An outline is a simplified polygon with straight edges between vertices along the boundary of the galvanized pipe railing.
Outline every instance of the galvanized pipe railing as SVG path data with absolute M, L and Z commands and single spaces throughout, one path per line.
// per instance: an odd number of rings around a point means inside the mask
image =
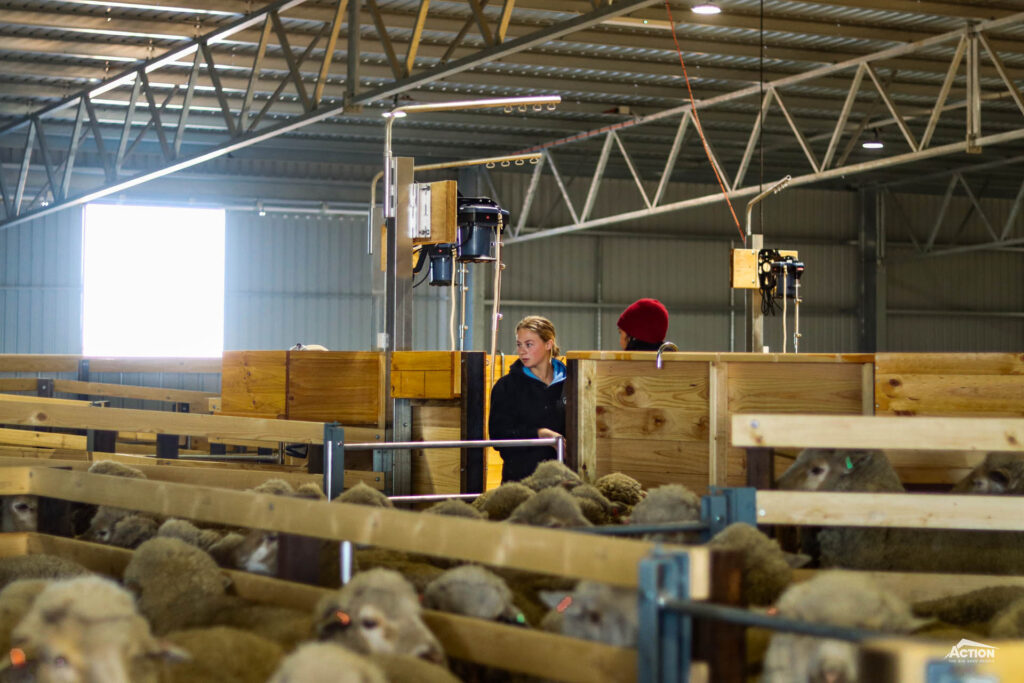
M 565 437 L 550 437 L 548 438 L 495 440 L 462 440 L 440 441 L 422 441 L 345 443 L 346 450 L 399 450 L 445 448 L 464 448 L 485 447 L 510 448 L 540 446 L 550 446 L 555 448 L 558 462 L 564 462 L 565 446 Z

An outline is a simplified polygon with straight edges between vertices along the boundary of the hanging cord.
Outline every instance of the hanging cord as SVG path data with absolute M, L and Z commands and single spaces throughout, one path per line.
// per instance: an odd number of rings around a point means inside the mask
M 668 0 L 665 0 L 665 6 L 675 46 L 683 72 L 691 105 L 691 110 L 697 130 L 707 157 L 735 223 L 744 245 L 746 245 L 746 237 L 734 209 L 717 167 L 713 161 L 710 149 L 706 140 L 700 120 L 682 52 L 678 41 Z
M 450 309 L 449 331 L 451 351 L 456 351 L 455 328 L 456 298 L 455 292 L 456 272 L 456 258 L 457 250 L 453 245 L 450 252 L 452 267 L 452 272 L 450 284 Z
M 764 25 L 764 0 L 760 0 L 759 25 L 759 103 L 764 103 L 764 88 L 765 84 L 764 69 L 765 54 Z M 759 193 L 764 191 L 765 160 L 764 153 L 764 133 L 767 115 L 767 111 L 759 112 L 760 124 L 758 134 L 759 156 Z M 758 208 L 761 235 L 765 234 L 764 206 L 762 202 Z

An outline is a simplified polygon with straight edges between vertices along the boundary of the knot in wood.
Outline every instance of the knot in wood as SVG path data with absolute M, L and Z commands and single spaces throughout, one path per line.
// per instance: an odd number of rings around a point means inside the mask
M 896 387 L 901 386 L 902 382 L 898 379 L 894 378 L 889 379 L 889 384 L 894 387 Z

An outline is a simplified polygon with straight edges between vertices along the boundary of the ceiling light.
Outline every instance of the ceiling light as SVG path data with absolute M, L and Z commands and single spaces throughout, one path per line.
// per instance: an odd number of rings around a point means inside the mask
M 695 5 L 691 8 L 694 13 L 705 15 L 712 15 L 721 13 L 721 8 L 712 2 L 705 2 Z
M 862 143 L 862 148 L 867 149 L 880 149 L 884 148 L 884 144 L 881 139 L 876 128 L 872 138 L 869 139 Z

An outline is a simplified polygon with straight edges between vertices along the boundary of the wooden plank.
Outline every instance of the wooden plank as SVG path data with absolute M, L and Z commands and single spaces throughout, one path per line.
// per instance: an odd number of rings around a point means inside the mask
M 392 354 L 391 375 L 391 389 L 393 398 L 430 399 L 452 399 L 458 397 L 461 391 L 461 361 L 459 353 L 444 351 L 397 351 Z
M 87 437 L 74 435 L 45 432 L 0 428 L 0 444 L 36 447 L 76 449 L 85 450 L 87 446 Z
M 708 387 L 708 376 L 706 363 L 680 363 L 666 364 L 661 370 L 657 370 L 652 363 L 646 368 L 644 364 L 620 362 L 597 363 L 596 379 L 598 407 L 607 406 L 614 410 L 623 407 L 648 408 L 661 408 L 674 412 L 707 415 Z
M 38 385 L 38 380 L 33 378 L 0 378 L 0 391 L 5 392 L 36 392 Z
M 179 403 L 188 403 L 194 408 L 194 412 L 206 412 L 209 399 L 218 397 L 218 394 L 208 392 L 151 387 L 125 385 L 105 383 L 64 380 L 54 380 L 54 388 L 56 392 L 82 394 L 109 397 L 159 401 Z
M 440 493 L 457 493 L 461 491 L 461 449 L 416 449 L 411 452 L 412 493 L 416 495 Z M 445 402 L 432 401 L 418 402 L 412 403 L 412 439 L 418 441 L 457 440 L 461 439 L 461 407 L 457 401 Z
M 866 363 L 861 366 L 861 415 L 874 415 L 876 410 L 875 395 L 875 365 L 870 363 Z
M 597 440 L 597 466 L 596 477 L 618 471 L 627 473 L 641 482 L 645 488 L 674 483 L 682 483 L 699 495 L 706 493 L 708 478 L 708 442 L 695 442 L 610 439 Z
M 952 663 L 947 657 L 951 651 L 951 642 L 939 643 L 923 642 L 919 639 L 894 637 L 890 639 L 867 641 L 860 644 L 859 679 L 880 683 L 925 683 L 929 681 L 942 680 L 934 675 L 935 667 Z M 992 683 L 1020 681 L 1024 665 L 1024 643 L 1020 640 L 1000 640 L 985 638 L 984 645 L 996 648 L 991 659 L 973 659 L 944 680 L 964 680 Z
M 732 416 L 732 441 L 734 446 L 914 449 L 969 451 L 1024 451 L 1024 419 L 955 417 L 931 418 L 924 417 L 848 416 L 781 415 L 749 414 Z
M 26 493 L 88 503 L 108 505 L 170 516 L 182 516 L 201 521 L 256 528 L 335 540 L 347 540 L 408 552 L 418 552 L 499 566 L 599 581 L 629 587 L 637 587 L 637 563 L 654 549 L 655 544 L 643 541 L 597 537 L 564 531 L 449 517 L 373 507 L 317 501 L 173 483 L 89 475 L 85 473 L 46 468 L 0 468 L 0 494 Z M 689 547 L 691 597 L 705 600 L 710 590 L 710 550 L 700 547 Z M 666 550 L 682 550 L 682 546 L 667 545 Z
M 223 355 L 221 394 L 221 411 L 228 414 L 239 414 L 256 413 L 262 416 L 284 417 L 287 413 L 287 365 L 288 351 L 226 351 Z
M 874 361 L 874 354 L 827 354 L 817 353 L 799 354 L 728 352 L 711 353 L 701 352 L 672 352 L 663 357 L 665 365 L 682 362 L 706 362 L 805 364 L 815 364 L 870 363 Z M 571 351 L 566 354 L 566 359 L 576 359 L 610 361 L 640 361 L 650 363 L 654 361 L 654 352 L 624 351 Z
M 963 374 L 978 375 L 1024 375 L 1024 353 L 876 353 L 875 358 L 876 373 L 881 375 L 920 374 L 959 375 Z
M 41 404 L 26 400 L 18 402 L 0 402 L 0 424 L 12 424 L 145 432 L 213 437 L 265 440 L 293 443 L 323 443 L 323 423 L 286 420 L 275 420 L 155 411 Z M 377 440 L 382 435 L 376 428 L 346 427 L 346 442 L 363 442 Z
M 48 464 L 55 462 L 61 463 L 68 462 L 74 462 L 88 464 L 88 454 L 85 450 L 74 451 L 62 449 L 32 448 L 26 447 L 0 446 L 0 465 L 7 464 L 8 459 L 17 459 L 19 465 L 29 464 L 24 462 L 25 458 L 36 460 L 46 460 Z
M 743 363 L 732 365 L 729 372 L 729 409 L 731 413 L 754 412 L 793 413 L 834 413 L 861 414 L 863 410 L 862 395 L 862 371 L 860 365 L 852 363 L 834 365 L 787 363 Z
M 708 431 L 709 453 L 708 457 L 709 469 L 709 486 L 726 486 L 728 478 L 728 465 L 729 433 L 730 427 L 728 409 L 728 363 L 709 363 L 709 394 Z
M 51 354 L 0 354 L 0 372 L 21 372 L 26 373 L 49 372 L 55 373 L 60 372 L 77 372 L 82 356 Z
M 218 357 L 199 358 L 191 357 L 131 358 L 99 357 L 82 357 L 90 362 L 90 373 L 182 373 L 217 374 L 221 372 L 222 359 Z
M 875 386 L 875 396 L 880 412 L 902 415 L 980 415 L 1024 417 L 1024 375 L 975 375 L 911 374 L 878 374 Z
M 1024 516 L 1020 516 L 1020 501 L 1011 496 L 945 495 L 926 494 L 805 492 L 783 491 L 757 491 L 758 524 L 787 524 L 821 526 L 900 527 L 938 529 L 947 529 L 1024 531 Z
M 288 352 L 288 380 L 287 413 L 288 419 L 326 422 L 337 421 L 347 425 L 372 425 L 378 422 L 379 406 L 384 400 L 380 377 L 384 358 L 381 352 Z
M 705 412 L 694 412 L 684 409 L 679 410 L 663 407 L 636 407 L 603 404 L 596 407 L 596 418 L 592 417 L 598 439 L 639 439 L 668 440 L 673 439 L 690 442 L 707 441 L 714 438 L 710 425 L 711 419 L 707 411 L 705 402 Z
M 90 406 L 92 401 L 31 396 L 12 394 L 0 393 L 0 402 L 19 402 L 30 401 L 41 404 L 62 405 L 69 405 Z

